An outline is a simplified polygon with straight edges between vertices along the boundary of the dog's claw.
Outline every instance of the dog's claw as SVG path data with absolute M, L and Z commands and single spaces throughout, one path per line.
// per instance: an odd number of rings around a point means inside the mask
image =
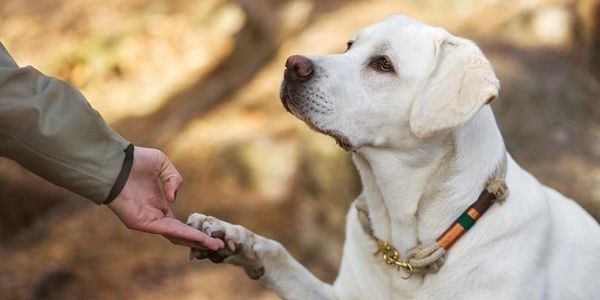
M 216 231 L 215 231 L 211 233 L 211 237 L 213 238 L 217 238 L 223 240 L 225 239 L 225 232 L 224 232 L 220 230 Z
M 236 248 L 235 244 L 232 240 L 228 240 L 227 242 L 227 246 L 230 251 L 235 254 Z
M 190 254 L 190 258 L 193 259 L 193 258 L 200 259 L 200 260 L 203 259 L 207 258 L 211 255 L 213 251 L 209 250 L 191 249 Z
M 228 250 L 223 248 L 224 249 L 220 249 L 211 253 L 209 257 L 210 260 L 215 263 L 219 263 L 223 262 L 226 258 L 230 256 L 231 254 Z
M 251 279 L 256 280 L 257 280 L 264 275 L 265 271 L 263 267 L 258 267 L 260 268 L 245 268 L 245 270 L 247 274 Z
M 222 263 L 224 260 L 225 259 L 219 256 L 215 254 L 217 253 L 214 254 L 210 256 L 209 257 L 210 261 L 214 263 Z

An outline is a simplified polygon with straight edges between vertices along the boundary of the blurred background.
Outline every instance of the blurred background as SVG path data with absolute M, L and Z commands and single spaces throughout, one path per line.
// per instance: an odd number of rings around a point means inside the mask
M 600 0 L 422 0 L 368 1 L 267 0 L 255 1 L 213 0 L 128 0 L 3 0 L 0 6 L 0 39 L 20 65 L 34 65 L 44 73 L 65 79 L 83 91 L 91 103 L 119 133 L 136 144 L 161 148 L 172 158 L 186 180 L 174 209 L 181 220 L 194 211 L 214 215 L 282 242 L 302 262 L 324 280 L 334 280 L 340 259 L 345 211 L 361 187 L 348 154 L 338 148 L 333 140 L 310 131 L 304 124 L 285 112 L 277 96 L 286 57 L 293 54 L 340 53 L 355 30 L 395 12 L 404 13 L 478 42 L 495 67 L 502 84 L 500 97 L 493 105 L 508 148 L 516 160 L 544 182 L 576 200 L 598 219 L 600 215 Z M 47 183 L 8 160 L 0 158 L 0 299 L 276 299 L 274 294 L 247 278 L 241 269 L 188 260 L 188 250 L 168 243 L 160 237 L 128 231 L 108 210 Z

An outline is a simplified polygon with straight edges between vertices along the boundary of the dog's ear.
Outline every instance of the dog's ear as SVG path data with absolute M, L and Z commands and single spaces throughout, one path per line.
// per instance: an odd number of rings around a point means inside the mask
M 413 103 L 409 122 L 412 133 L 419 137 L 427 137 L 443 130 L 457 127 L 464 124 L 478 112 L 482 106 L 492 101 L 497 97 L 500 86 L 492 67 L 479 48 L 471 41 L 455 37 L 441 29 L 435 41 L 435 63 L 428 82 L 425 86 L 423 92 Z

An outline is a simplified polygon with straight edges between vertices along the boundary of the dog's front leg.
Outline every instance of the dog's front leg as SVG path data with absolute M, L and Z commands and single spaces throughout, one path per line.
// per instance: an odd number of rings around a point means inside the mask
M 188 217 L 188 224 L 214 237 L 222 239 L 225 243 L 225 248 L 217 251 L 192 249 L 189 257 L 201 259 L 207 258 L 216 263 L 225 262 L 240 266 L 244 269 L 250 278 L 263 281 L 266 285 L 277 293 L 282 299 L 337 299 L 332 286 L 318 279 L 290 255 L 288 251 L 278 242 L 258 235 L 239 225 L 234 225 L 206 215 L 195 213 Z

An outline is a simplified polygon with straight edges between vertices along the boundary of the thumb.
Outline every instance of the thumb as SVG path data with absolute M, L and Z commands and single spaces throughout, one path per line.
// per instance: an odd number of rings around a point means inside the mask
M 164 155 L 161 160 L 161 166 L 159 176 L 160 179 L 163 183 L 163 192 L 165 197 L 169 203 L 175 202 L 177 191 L 183 183 L 183 178 L 169 159 Z

